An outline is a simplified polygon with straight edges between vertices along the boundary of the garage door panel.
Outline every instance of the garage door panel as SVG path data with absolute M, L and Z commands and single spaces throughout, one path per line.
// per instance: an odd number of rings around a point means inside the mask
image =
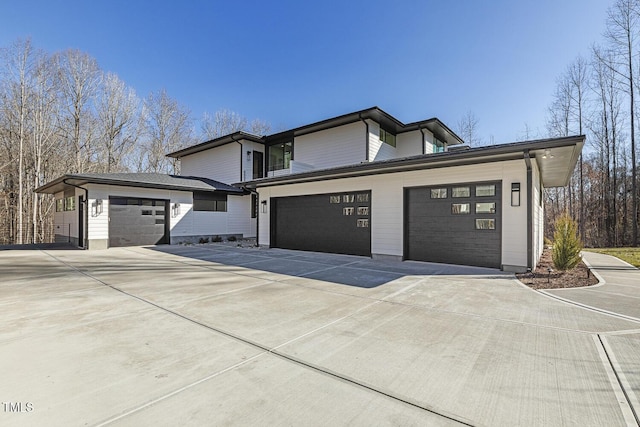
M 114 247 L 163 244 L 168 242 L 167 215 L 168 211 L 166 207 L 168 201 L 164 200 L 124 198 L 110 198 L 109 209 L 109 246 Z
M 501 182 L 494 182 L 471 183 L 428 187 L 410 188 L 405 190 L 405 259 L 501 268 L 501 218 L 499 210 L 501 197 Z M 476 196 L 475 191 L 477 185 L 495 185 L 495 194 L 488 196 Z M 477 229 L 475 219 L 494 219 L 495 229 L 491 230 Z M 496 211 L 491 213 L 476 213 L 476 203 L 495 203 Z M 469 194 L 464 197 L 453 197 L 453 187 L 469 187 Z M 446 198 L 431 198 L 431 189 L 446 189 Z
M 271 220 L 271 245 L 280 248 L 370 256 L 371 239 L 370 234 L 370 227 L 358 227 L 358 219 L 364 219 L 369 220 L 370 204 L 370 191 L 361 191 L 345 193 L 331 193 L 315 195 L 277 198 L 272 199 L 271 204 L 273 210 Z M 358 207 L 366 209 L 366 214 L 358 214 Z M 360 194 L 361 201 L 357 200 Z

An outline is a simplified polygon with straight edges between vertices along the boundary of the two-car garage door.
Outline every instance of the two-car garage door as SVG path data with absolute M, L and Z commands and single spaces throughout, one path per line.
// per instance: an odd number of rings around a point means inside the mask
M 371 191 L 357 191 L 357 192 L 321 194 L 314 195 L 271 198 L 271 216 L 270 231 L 271 247 L 333 253 L 370 256 L 371 252 L 370 212 L 371 196 Z

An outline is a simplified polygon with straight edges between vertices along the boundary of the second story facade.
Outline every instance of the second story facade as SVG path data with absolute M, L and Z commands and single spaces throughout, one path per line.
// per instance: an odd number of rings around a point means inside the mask
M 366 162 L 375 162 L 446 151 L 450 147 L 464 142 L 445 125 L 436 118 L 405 124 L 377 107 L 373 107 L 293 129 L 265 136 L 258 136 L 243 132 L 238 132 L 174 152 L 168 155 L 181 160 L 181 175 L 186 176 L 200 176 L 231 184 L 265 178 L 359 164 Z

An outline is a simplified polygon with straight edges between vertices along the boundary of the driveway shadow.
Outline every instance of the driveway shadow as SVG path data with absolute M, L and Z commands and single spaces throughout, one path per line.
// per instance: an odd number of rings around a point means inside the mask
M 261 271 L 297 277 L 301 277 L 363 288 L 374 288 L 406 276 L 430 276 L 434 275 L 469 276 L 494 276 L 501 279 L 512 278 L 511 274 L 495 269 L 411 261 L 382 261 L 360 256 L 307 252 L 283 249 L 247 248 L 212 244 L 188 246 L 168 245 L 149 247 L 147 249 L 202 261 L 207 261 L 229 266 L 243 267 Z

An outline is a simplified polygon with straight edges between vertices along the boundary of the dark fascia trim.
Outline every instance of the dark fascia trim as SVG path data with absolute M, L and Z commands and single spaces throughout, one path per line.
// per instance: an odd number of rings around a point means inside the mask
M 260 136 L 240 131 L 167 154 L 167 157 L 179 158 L 224 145 L 239 139 L 244 139 L 254 142 L 269 145 L 292 139 L 299 136 L 350 124 L 366 119 L 371 119 L 380 124 L 382 128 L 396 134 L 417 130 L 421 127 L 427 129 L 449 144 L 456 143 L 463 143 L 464 141 L 442 122 L 436 118 L 405 124 L 388 113 L 378 107 L 374 106 L 366 109 L 342 115 L 266 136 Z
M 569 146 L 582 143 L 585 137 L 583 135 L 560 138 L 554 138 L 473 148 L 458 152 L 447 152 L 415 156 L 404 158 L 346 166 L 262 179 L 241 183 L 244 187 L 255 188 L 282 185 L 300 182 L 307 182 L 346 177 L 363 176 L 381 173 L 401 172 L 413 170 L 442 167 L 483 163 L 499 161 L 522 159 L 523 152 L 527 150 L 531 151 L 536 150 Z
M 238 131 L 227 135 L 192 146 L 167 154 L 166 157 L 179 158 L 209 149 L 217 147 L 241 140 L 243 139 L 258 143 L 265 144 L 265 137 L 263 137 L 242 131 Z
M 105 178 L 91 178 L 80 175 L 65 175 L 57 179 L 34 190 L 37 193 L 46 193 L 46 190 L 60 184 L 72 186 L 74 187 L 89 184 L 97 184 L 140 188 L 163 189 L 167 190 L 193 192 L 193 191 L 212 192 L 220 192 L 230 194 L 244 194 L 245 192 L 241 187 L 233 190 L 227 189 L 204 189 L 196 187 L 186 187 L 167 184 L 148 183 L 136 181 L 116 180 Z M 69 180 L 77 181 L 74 184 L 68 183 Z
M 463 143 L 464 141 L 449 128 L 437 118 L 432 118 L 413 123 L 405 124 L 393 116 L 376 106 L 366 109 L 342 115 L 264 137 L 268 143 L 288 139 L 332 128 L 355 123 L 364 119 L 370 119 L 380 124 L 382 128 L 392 133 L 397 134 L 417 130 L 421 127 L 426 128 L 433 133 L 440 139 L 445 140 L 448 144 L 456 143 Z

